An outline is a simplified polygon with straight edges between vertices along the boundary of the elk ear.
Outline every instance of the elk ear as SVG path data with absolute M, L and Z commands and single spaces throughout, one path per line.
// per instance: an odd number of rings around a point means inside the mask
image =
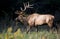
M 25 15 L 25 13 L 21 11 L 20 12 L 19 11 L 20 15 Z
M 21 16 L 22 14 L 24 13 L 20 11 L 19 12 Z

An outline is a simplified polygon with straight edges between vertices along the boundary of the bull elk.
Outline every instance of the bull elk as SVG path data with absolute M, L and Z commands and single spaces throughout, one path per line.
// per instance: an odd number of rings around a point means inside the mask
M 26 9 L 27 8 L 34 8 L 30 6 L 33 6 L 28 4 L 30 3 L 27 4 L 29 5 L 25 4 L 24 5 L 24 11 L 21 7 L 21 11 L 18 11 L 15 13 L 20 15 L 15 19 L 18 20 L 25 24 L 25 25 L 28 24 L 29 26 L 28 30 L 27 28 L 27 34 L 31 28 L 31 27 L 39 25 L 47 24 L 50 28 L 50 30 L 53 26 L 53 22 L 55 17 L 53 15 L 47 14 L 40 14 L 34 13 L 30 15 L 26 16 L 24 16 L 24 12 Z

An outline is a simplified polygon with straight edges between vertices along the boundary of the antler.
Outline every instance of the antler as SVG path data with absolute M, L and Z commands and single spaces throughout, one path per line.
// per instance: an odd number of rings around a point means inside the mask
M 34 8 L 32 7 L 33 5 L 34 4 L 30 5 L 29 2 L 26 3 L 23 3 L 24 7 L 24 9 L 21 7 L 20 6 L 21 11 L 18 11 L 18 10 L 14 13 L 17 14 L 23 14 L 24 11 L 28 8 Z
M 28 8 L 34 8 L 32 7 L 33 5 L 34 4 L 30 5 L 29 2 L 25 3 L 23 3 L 24 5 L 24 9 L 21 8 L 23 7 L 20 7 L 21 11 L 25 11 L 27 7 Z

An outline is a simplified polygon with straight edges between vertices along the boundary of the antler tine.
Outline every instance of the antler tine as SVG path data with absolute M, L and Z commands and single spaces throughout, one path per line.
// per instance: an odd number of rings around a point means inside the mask
M 33 3 L 32 5 L 29 5 L 29 3 L 28 1 L 28 5 L 31 6 L 33 6 Z
M 24 8 L 23 10 L 22 7 L 20 7 L 21 11 L 25 11 L 26 9 L 26 5 L 28 4 L 24 3 L 23 2 Z
M 25 7 L 30 8 L 34 8 L 32 7 L 33 5 L 34 4 L 30 5 L 29 2 L 27 2 L 27 6 Z
M 24 11 L 21 6 L 20 9 L 22 11 Z

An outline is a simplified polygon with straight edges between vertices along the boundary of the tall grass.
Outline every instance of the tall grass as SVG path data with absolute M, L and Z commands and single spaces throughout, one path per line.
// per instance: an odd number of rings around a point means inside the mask
M 24 32 L 22 33 L 20 29 L 20 28 L 15 32 L 13 33 L 11 32 L 12 30 L 11 26 L 10 28 L 8 28 L 7 32 L 0 33 L 0 39 L 60 39 L 59 35 L 60 37 L 60 34 L 48 32 L 47 31 L 43 31 L 39 32 L 41 31 L 37 32 L 33 32 L 29 33 L 28 34 Z

